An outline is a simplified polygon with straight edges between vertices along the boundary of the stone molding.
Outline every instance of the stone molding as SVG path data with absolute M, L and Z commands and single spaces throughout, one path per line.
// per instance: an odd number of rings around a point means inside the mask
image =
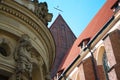
M 25 33 L 29 35 L 30 36 L 30 40 L 33 46 L 38 50 L 39 47 L 41 50 L 41 52 L 37 52 L 41 55 L 43 61 L 39 60 L 38 61 L 34 59 L 32 59 L 36 61 L 36 63 L 40 62 L 39 63 L 44 65 L 44 73 L 46 74 L 48 72 L 52 65 L 55 55 L 55 47 L 53 38 L 49 30 L 41 20 L 41 19 L 38 18 L 35 14 L 36 13 L 34 13 L 24 6 L 20 5 L 20 4 L 13 0 L 0 0 L 0 16 L 2 16 L 0 22 L 1 22 L 0 24 L 1 28 L 0 29 L 4 31 L 4 30 L 9 32 L 13 34 L 17 37 L 21 37 L 19 36 Z M 32 32 L 30 33 L 34 35 L 32 35 L 31 35 L 24 30 L 23 32 L 22 29 L 26 29 L 29 31 L 27 32 Z M 11 18 L 10 20 L 14 19 L 13 20 L 13 24 L 12 26 L 11 20 L 9 23 L 9 18 Z M 19 22 L 19 24 L 22 24 L 18 27 L 15 26 L 18 24 L 17 22 Z M 13 65 L 11 70 L 12 70 L 14 69 L 15 65 Z M 12 33 L 15 31 L 16 31 L 16 33 Z M 5 19 L 4 17 L 5 15 Z M 5 20 L 5 24 L 4 22 Z M 14 71 L 10 71 L 12 72 Z M 15 22 L 15 25 L 14 24 Z M 8 27 L 10 28 L 7 28 Z M 17 28 L 14 28 L 15 27 Z M 26 28 L 23 28 L 24 27 Z M 35 38 L 37 39 L 34 39 Z
M 3 4 L 0 4 L 0 11 L 2 11 L 10 14 L 16 17 L 17 17 L 25 22 L 31 26 L 33 27 L 31 28 L 34 28 L 39 34 L 40 32 L 40 28 L 39 28 L 37 23 L 36 23 L 26 15 L 8 6 Z
M 25 7 L 20 5 L 16 2 L 15 1 L 3 0 L 5 1 L 2 0 L 0 3 L 0 12 L 3 14 L 8 14 L 15 17 L 19 19 L 23 22 L 29 25 L 31 26 L 29 27 L 31 27 L 44 39 L 46 39 L 46 37 L 52 38 L 52 36 L 46 32 L 49 32 L 48 28 L 44 25 L 40 19 L 31 11 L 29 10 Z M 18 5 L 18 9 L 14 7 L 17 5 Z M 48 43 L 46 40 L 44 44 L 47 44 Z M 23 9 L 23 11 L 20 11 L 20 9 Z M 51 44 L 50 42 L 49 44 Z M 44 34 L 46 35 L 43 35 Z

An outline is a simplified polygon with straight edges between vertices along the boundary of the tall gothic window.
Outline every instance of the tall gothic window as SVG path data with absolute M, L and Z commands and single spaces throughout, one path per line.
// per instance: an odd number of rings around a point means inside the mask
M 108 72 L 110 68 L 108 64 L 108 60 L 106 55 L 106 51 L 103 55 L 103 65 L 106 77 L 106 80 L 109 80 L 108 73 Z

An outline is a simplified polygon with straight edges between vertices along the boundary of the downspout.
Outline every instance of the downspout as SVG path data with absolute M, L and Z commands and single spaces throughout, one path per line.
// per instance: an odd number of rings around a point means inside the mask
M 89 41 L 88 44 L 85 46 L 85 48 L 80 52 L 80 54 L 74 59 L 73 62 L 68 66 L 68 68 L 65 69 L 61 75 L 59 76 L 58 80 L 61 80 L 64 77 L 64 75 L 66 75 L 67 72 L 70 70 L 70 71 L 73 70 L 76 66 L 73 65 L 77 64 L 78 61 L 81 61 L 83 59 L 81 58 L 82 55 L 84 58 L 87 54 L 89 52 L 89 48 L 91 47 L 91 44 L 93 43 L 114 19 L 114 16 L 111 17 L 111 18 L 106 22 L 106 24 L 102 27 L 102 29 Z M 93 47 L 95 44 L 97 44 L 97 42 L 96 43 L 94 43 Z M 70 70 L 70 69 L 72 69 Z M 81 58 L 81 59 L 80 58 Z
M 93 50 L 92 52 L 90 48 L 89 51 L 91 53 L 91 57 L 93 69 L 95 77 L 95 80 L 99 80 L 99 78 L 97 72 L 97 68 L 95 60 L 93 53 Z

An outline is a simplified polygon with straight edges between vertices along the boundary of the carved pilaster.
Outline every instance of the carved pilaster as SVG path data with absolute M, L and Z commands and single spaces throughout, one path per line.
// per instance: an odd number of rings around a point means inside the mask
M 37 59 L 38 61 L 39 68 L 41 80 L 45 80 L 44 77 L 44 70 L 45 72 L 44 66 L 43 68 L 44 63 L 41 57 L 40 57 Z
M 48 7 L 46 2 L 41 3 L 43 2 L 37 4 L 36 2 L 34 13 L 35 11 L 35 13 L 39 18 L 40 19 L 41 19 L 44 24 L 47 25 L 49 21 L 50 23 L 51 20 L 53 15 L 50 13 L 48 13 Z
M 32 74 L 32 66 L 31 59 L 31 55 L 30 51 L 32 47 L 30 42 L 29 39 L 28 35 L 24 34 L 26 35 L 22 35 L 22 36 L 18 42 L 18 44 L 16 48 L 15 55 L 14 57 L 16 62 L 16 80 L 28 80 L 32 77 L 31 72 Z

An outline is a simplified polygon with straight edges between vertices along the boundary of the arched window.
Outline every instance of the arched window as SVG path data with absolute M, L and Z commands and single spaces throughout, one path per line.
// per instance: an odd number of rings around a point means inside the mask
M 103 55 L 103 60 L 102 58 L 103 62 L 103 65 L 106 77 L 106 80 L 109 80 L 108 73 L 108 72 L 110 68 L 108 64 L 108 60 L 106 55 L 106 51 Z

